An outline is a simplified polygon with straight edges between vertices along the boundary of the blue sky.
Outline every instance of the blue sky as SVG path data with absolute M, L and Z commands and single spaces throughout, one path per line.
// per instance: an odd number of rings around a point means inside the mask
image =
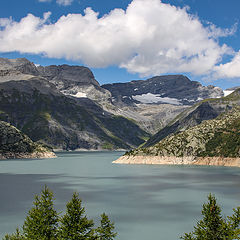
M 240 37 L 239 24 L 240 1 L 234 0 L 137 0 L 130 1 L 126 0 L 2 0 L 0 11 L 0 57 L 14 58 L 19 57 L 25 57 L 37 64 L 45 65 L 58 64 L 86 65 L 90 67 L 100 84 L 112 82 L 124 82 L 137 79 L 145 79 L 155 75 L 174 74 L 184 74 L 193 80 L 199 81 L 205 85 L 212 84 L 224 88 L 240 85 L 240 52 L 239 41 Z

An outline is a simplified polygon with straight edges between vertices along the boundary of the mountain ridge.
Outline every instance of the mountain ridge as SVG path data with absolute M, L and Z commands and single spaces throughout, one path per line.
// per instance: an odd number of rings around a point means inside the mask
M 128 152 L 113 163 L 130 164 L 162 164 L 211 165 L 234 166 L 240 167 L 240 89 L 236 89 L 231 95 L 220 100 L 225 101 L 238 100 L 231 108 L 220 114 L 216 118 L 203 121 L 199 124 L 182 131 L 176 132 L 167 136 L 151 146 L 144 146 Z
M 215 94 L 220 97 L 223 93 L 222 90 L 214 87 L 204 87 L 199 83 L 191 81 L 186 77 L 179 75 L 175 75 L 154 77 L 149 80 L 132 81 L 132 91 L 144 95 L 159 94 L 156 89 L 152 92 L 146 92 L 150 81 L 153 86 L 164 82 L 165 86 L 163 89 L 170 88 L 164 95 L 154 97 L 166 101 L 143 103 L 135 100 L 129 103 L 121 101 L 114 102 L 112 92 L 104 88 L 98 83 L 90 69 L 83 66 L 56 65 L 46 66 L 37 66 L 26 59 L 6 59 L 0 58 L 0 119 L 12 123 L 34 140 L 49 144 L 54 148 L 75 150 L 79 148 L 92 149 L 130 149 L 139 146 L 154 133 L 166 125 L 181 112 L 192 105 L 194 101 L 198 101 L 200 96 Z M 184 97 L 184 88 L 188 85 L 187 90 L 189 94 L 198 93 L 188 105 L 184 105 L 186 100 L 177 99 L 173 100 L 175 96 L 168 79 L 172 79 L 173 85 L 179 86 L 180 97 Z M 134 84 L 143 84 L 139 91 L 134 91 Z M 181 87 L 181 79 L 185 79 L 185 87 Z M 175 101 L 181 104 L 174 104 Z M 123 98 L 120 93 L 119 98 Z M 169 103 L 169 99 L 174 102 Z

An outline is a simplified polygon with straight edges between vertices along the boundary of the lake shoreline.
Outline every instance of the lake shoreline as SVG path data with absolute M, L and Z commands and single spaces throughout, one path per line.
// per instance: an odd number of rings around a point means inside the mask
M 235 158 L 213 157 L 191 157 L 193 156 L 185 157 L 161 156 L 132 156 L 124 155 L 117 159 L 117 160 L 113 161 L 113 163 L 118 164 L 136 164 L 157 165 L 196 165 L 217 166 L 236 167 L 240 167 L 240 158 Z
M 18 153 L 9 152 L 5 153 L 0 153 L 0 160 L 13 159 L 30 159 L 35 158 L 33 159 L 46 158 L 55 158 L 57 157 L 54 152 L 41 152 L 25 153 Z

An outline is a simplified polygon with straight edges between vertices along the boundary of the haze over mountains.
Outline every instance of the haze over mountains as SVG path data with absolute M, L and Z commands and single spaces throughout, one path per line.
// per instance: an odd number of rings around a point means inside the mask
M 33 140 L 49 145 L 55 149 L 73 150 L 78 149 L 130 149 L 138 146 L 151 136 L 171 122 L 178 114 L 187 109 L 193 112 L 191 106 L 206 98 L 219 98 L 225 95 L 223 90 L 217 87 L 211 86 L 206 87 L 197 82 L 190 81 L 187 77 L 181 75 L 159 76 L 146 80 L 141 80 L 124 83 L 117 83 L 100 86 L 89 68 L 84 67 L 64 65 L 58 66 L 36 66 L 26 59 L 8 59 L 0 58 L 0 119 L 16 126 Z

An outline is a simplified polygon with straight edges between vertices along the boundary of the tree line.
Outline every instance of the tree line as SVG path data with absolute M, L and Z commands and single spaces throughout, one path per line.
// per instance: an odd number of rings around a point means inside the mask
M 66 205 L 66 211 L 61 217 L 54 208 L 53 201 L 53 194 L 51 190 L 45 186 L 42 191 L 40 196 L 36 195 L 33 204 L 34 206 L 30 209 L 21 229 L 16 229 L 15 233 L 6 235 L 2 240 L 114 240 L 117 234 L 114 230 L 114 223 L 110 221 L 109 217 L 104 213 L 101 216 L 100 226 L 94 229 L 94 222 L 85 215 L 85 209 L 82 205 L 82 202 L 77 193 L 73 193 L 72 198 Z M 202 205 L 202 219 L 194 226 L 194 230 L 190 233 L 186 233 L 180 238 L 183 240 L 235 240 L 240 239 L 240 207 L 233 209 L 233 213 L 231 216 L 223 217 L 221 208 L 218 204 L 214 195 L 210 194 L 209 193 L 207 202 Z
M 117 235 L 114 231 L 114 223 L 110 221 L 108 216 L 104 213 L 101 216 L 100 226 L 94 229 L 94 222 L 85 215 L 85 209 L 82 205 L 82 202 L 77 192 L 73 193 L 72 198 L 66 205 L 66 212 L 61 217 L 54 208 L 53 199 L 54 201 L 53 193 L 46 185 L 42 190 L 40 197 L 37 194 L 33 203 L 33 207 L 29 210 L 28 214 L 21 229 L 17 228 L 15 233 L 6 235 L 2 240 L 113 240 Z

